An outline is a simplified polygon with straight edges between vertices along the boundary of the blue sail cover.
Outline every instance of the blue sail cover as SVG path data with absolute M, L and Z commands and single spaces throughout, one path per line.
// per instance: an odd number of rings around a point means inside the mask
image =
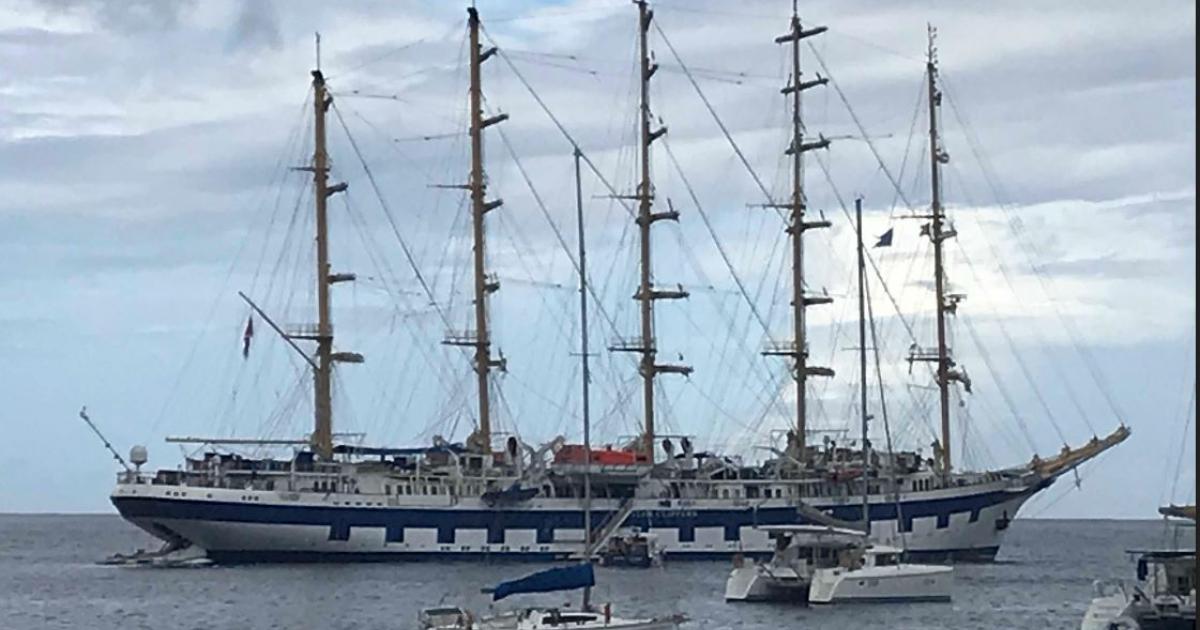
M 494 589 L 492 599 L 496 601 L 513 594 L 570 590 L 594 586 L 595 582 L 593 568 L 589 562 L 572 566 L 551 569 L 532 574 L 520 579 L 501 583 Z

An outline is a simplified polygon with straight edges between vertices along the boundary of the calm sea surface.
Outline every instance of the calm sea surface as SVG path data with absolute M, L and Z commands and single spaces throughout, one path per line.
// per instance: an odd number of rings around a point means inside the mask
M 112 552 L 156 547 L 151 539 L 115 516 L 0 515 L 0 628 L 15 630 L 38 628 L 259 629 L 412 628 L 418 608 L 449 602 L 485 611 L 489 601 L 479 588 L 537 569 L 531 564 L 409 563 L 361 565 L 301 565 L 187 569 L 122 568 L 98 566 L 93 562 Z M 683 612 L 694 620 L 685 628 L 967 629 L 972 628 L 1076 628 L 1090 599 L 1093 578 L 1131 578 L 1134 569 L 1122 549 L 1161 546 L 1166 538 L 1160 521 L 1018 521 L 1014 523 L 996 564 L 956 566 L 953 603 L 816 607 L 725 603 L 722 597 L 728 562 L 677 562 L 652 570 L 597 569 L 596 602 L 612 601 L 614 612 L 627 615 Z M 577 594 L 510 597 L 514 605 L 578 603 Z

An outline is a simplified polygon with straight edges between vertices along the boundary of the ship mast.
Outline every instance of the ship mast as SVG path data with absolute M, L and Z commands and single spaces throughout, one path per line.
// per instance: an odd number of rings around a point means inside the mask
M 592 457 L 590 445 L 590 381 L 587 284 L 586 268 L 585 229 L 583 210 L 581 171 L 582 151 L 576 146 L 574 153 L 575 181 L 576 185 L 578 253 L 579 273 L 581 347 L 580 352 L 582 370 L 582 400 L 584 463 L 584 546 L 585 560 L 590 563 L 592 555 L 592 517 L 591 472 Z M 583 594 L 583 610 L 590 610 L 591 587 L 585 587 Z
M 354 274 L 334 274 L 330 271 L 327 217 L 327 200 L 332 195 L 346 190 L 347 184 L 341 183 L 330 186 L 328 182 L 329 166 L 326 145 L 326 115 L 333 101 L 320 68 L 311 71 L 314 100 L 314 146 L 313 165 L 316 234 L 317 324 L 315 331 L 304 331 L 286 336 L 290 338 L 304 338 L 317 341 L 317 353 L 314 369 L 314 400 L 315 428 L 312 438 L 312 446 L 319 457 L 325 460 L 332 460 L 332 367 L 335 362 L 362 362 L 362 357 L 356 353 L 333 353 L 333 329 L 330 313 L 330 288 L 334 283 L 354 280 Z
M 862 503 L 862 516 L 864 531 L 869 537 L 870 533 L 869 498 L 869 483 L 870 451 L 868 434 L 869 422 L 867 395 L 868 381 L 867 370 L 866 312 L 865 286 L 866 282 L 865 259 L 862 225 L 862 198 L 855 199 L 857 268 L 859 331 L 860 389 L 860 401 L 862 452 L 863 461 L 861 478 L 863 490 Z
M 640 182 L 633 198 L 638 201 L 637 223 L 639 230 L 640 252 L 640 283 L 635 297 L 640 303 L 641 337 L 633 342 L 620 344 L 611 350 L 637 352 L 641 354 L 639 370 L 643 380 L 643 398 L 644 424 L 641 447 L 649 462 L 653 464 L 655 435 L 654 382 L 658 373 L 691 374 L 692 367 L 680 365 L 656 364 L 656 341 L 654 335 L 654 304 L 657 300 L 687 298 L 688 292 L 681 290 L 662 290 L 653 288 L 651 249 L 651 225 L 660 220 L 678 220 L 679 214 L 673 209 L 663 212 L 652 212 L 654 193 L 650 178 L 650 151 L 652 143 L 667 132 L 666 127 L 652 129 L 649 88 L 651 79 L 660 66 L 652 60 L 648 45 L 648 34 L 653 16 L 646 0 L 634 0 L 639 10 L 640 85 Z
M 804 30 L 798 16 L 797 5 L 794 0 L 789 33 L 775 38 L 777 44 L 791 43 L 792 66 L 789 84 L 780 91 L 791 98 L 792 121 L 791 140 L 785 154 L 791 156 L 792 184 L 790 199 L 787 203 L 769 204 L 773 207 L 786 208 L 789 213 L 786 231 L 790 238 L 792 248 L 793 322 L 793 338 L 785 344 L 767 349 L 765 355 L 789 357 L 793 360 L 793 377 L 795 381 L 797 398 L 794 443 L 788 444 L 795 458 L 804 464 L 807 460 L 806 425 L 807 410 L 806 387 L 809 376 L 833 376 L 834 372 L 829 367 L 809 366 L 806 327 L 806 307 L 829 303 L 833 300 L 826 296 L 805 296 L 803 234 L 808 229 L 829 227 L 830 223 L 824 219 L 817 221 L 805 221 L 806 201 L 803 177 L 803 154 L 808 151 L 829 147 L 829 140 L 819 136 L 818 140 L 805 143 L 801 95 L 803 91 L 827 83 L 827 79 L 819 76 L 811 81 L 801 81 L 800 40 L 826 32 L 827 28 L 822 26 Z
M 951 350 L 947 345 L 946 316 L 955 312 L 962 295 L 947 294 L 944 261 L 943 242 L 957 234 L 952 226 L 948 226 L 941 200 L 941 166 L 949 161 L 949 156 L 942 147 L 938 129 L 938 114 L 943 96 L 937 86 L 936 29 L 930 26 L 928 30 L 928 46 L 926 67 L 931 176 L 931 213 L 922 217 L 931 220 L 920 230 L 932 241 L 934 256 L 937 348 L 935 354 L 916 349 L 910 357 L 910 361 L 936 362 L 936 379 L 939 391 L 940 434 L 939 463 L 943 476 L 948 475 L 952 468 L 950 424 L 950 384 L 954 381 L 962 382 L 966 390 L 970 392 L 970 381 L 963 371 L 956 369 Z
M 503 204 L 501 199 L 486 201 L 486 177 L 483 166 L 483 129 L 507 119 L 507 113 L 487 118 L 483 117 L 481 74 L 481 64 L 497 52 L 495 46 L 484 50 L 480 43 L 480 20 L 475 7 L 468 7 L 468 20 L 470 44 L 470 86 L 469 90 L 471 157 L 471 169 L 468 184 L 463 187 L 470 192 L 472 212 L 475 335 L 468 334 L 448 337 L 444 342 L 449 345 L 474 347 L 473 363 L 477 378 L 479 423 L 477 432 L 469 441 L 475 450 L 486 454 L 491 452 L 491 426 L 489 384 L 489 374 L 492 368 L 505 369 L 504 357 L 492 358 L 488 313 L 488 296 L 499 289 L 498 279 L 488 276 L 485 266 L 485 214 Z

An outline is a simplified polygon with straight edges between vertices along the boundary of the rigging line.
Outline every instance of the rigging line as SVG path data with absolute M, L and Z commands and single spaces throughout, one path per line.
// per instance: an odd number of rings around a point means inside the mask
M 880 346 L 876 329 L 872 303 L 870 295 L 870 283 L 866 281 L 865 273 L 863 273 L 863 286 L 871 338 L 871 343 L 875 366 L 876 378 L 879 391 L 880 411 L 884 427 L 886 448 L 890 458 L 894 458 L 894 452 L 881 365 Z M 889 464 L 890 478 L 897 515 L 897 524 L 903 523 L 903 515 L 901 506 L 899 484 L 896 479 L 894 461 Z M 900 535 L 902 548 L 907 546 L 902 526 L 897 528 Z M 866 388 L 868 384 L 864 375 L 862 387 Z M 927 427 L 933 433 L 932 426 Z
M 917 338 L 910 323 L 904 316 L 896 299 L 888 287 L 887 283 L 873 257 L 869 252 L 864 252 L 866 260 L 870 265 L 895 311 L 897 319 L 902 323 L 912 342 L 916 342 Z M 824 160 L 818 155 L 813 155 L 825 178 L 847 220 L 851 221 L 852 217 L 843 197 L 838 189 Z
M 1046 353 L 1055 372 L 1063 382 L 1064 388 L 1076 411 L 1095 437 L 1097 433 L 1061 365 L 1059 361 L 1054 361 L 1048 350 L 1049 346 L 1044 340 L 1037 326 L 1032 326 L 1030 330 L 1038 346 Z M 984 238 L 989 250 L 997 261 L 997 265 L 1006 284 L 1016 297 L 1020 296 L 1003 262 L 1004 258 L 1000 254 L 991 240 Z M 955 239 L 956 245 L 972 276 L 981 287 L 983 283 L 961 241 Z M 997 314 L 997 321 L 1006 340 L 1020 361 L 1022 360 L 1005 326 Z M 977 213 L 970 213 L 974 222 L 982 228 L 982 224 L 978 218 Z M 963 195 L 967 200 L 969 204 L 974 205 L 964 190 Z
M 426 41 L 426 38 L 422 38 L 415 41 L 395 47 L 384 53 L 368 60 L 341 73 L 336 75 L 327 76 L 325 80 L 336 78 L 340 79 L 359 71 L 366 67 L 384 60 L 385 59 Z M 451 31 L 446 31 L 448 32 L 437 39 L 439 40 L 444 39 Z M 457 31 L 457 24 L 454 31 Z
M 1037 448 L 1031 437 L 1029 430 L 1015 403 L 1003 382 L 999 377 L 999 373 L 991 361 L 990 355 L 983 346 L 976 331 L 969 317 L 963 314 L 962 321 L 970 336 L 980 351 L 980 356 L 993 379 L 993 384 L 1001 396 L 1006 406 L 1018 423 L 1022 431 L 1022 435 L 1026 440 L 1032 451 L 1036 454 Z
M 417 280 L 444 324 L 449 328 L 450 323 L 446 315 L 439 305 L 432 290 L 418 267 L 408 244 L 402 235 L 396 223 L 389 206 L 383 196 L 375 178 L 359 148 L 357 142 L 351 133 L 342 116 L 339 108 L 335 104 L 332 108 L 343 130 L 371 185 L 372 189 L 380 204 L 391 228 L 401 247 L 407 261 L 412 269 Z
M 903 201 L 911 210 L 914 206 L 904 194 L 897 180 L 886 164 L 858 116 L 851 106 L 848 99 L 838 83 L 833 76 L 819 51 L 810 41 L 808 45 L 829 80 L 829 85 L 833 86 L 839 98 L 846 109 L 858 130 L 883 171 Z
M 385 272 L 390 272 L 395 279 L 396 274 L 387 260 L 373 251 L 374 242 L 371 238 L 367 222 L 354 208 L 350 201 L 351 194 L 347 190 L 342 196 L 343 205 L 355 228 L 363 242 L 364 248 L 371 263 L 379 272 L 382 277 Z M 420 353 L 432 367 L 437 363 L 433 357 L 441 357 L 442 361 L 439 367 L 443 373 L 439 381 L 442 381 L 445 375 L 454 371 L 445 355 L 441 353 L 431 353 L 409 327 L 403 327 L 409 330 Z M 403 315 L 400 306 L 403 301 L 388 282 L 383 282 L 384 288 L 392 299 L 391 307 L 395 314 Z M 399 284 L 396 280 L 392 280 L 394 284 Z
M 657 21 L 653 21 L 652 24 L 678 63 L 704 105 L 733 149 L 735 153 L 769 203 L 774 203 L 771 194 L 756 172 L 751 166 L 741 149 L 733 139 L 729 131 L 699 86 L 688 67 L 681 58 Z M 776 211 L 782 217 L 782 210 L 776 207 Z
M 680 165 L 668 141 L 663 137 L 665 151 L 698 212 L 707 231 L 714 243 L 720 256 L 734 281 L 740 294 L 746 301 L 750 310 L 762 328 L 769 342 L 774 342 L 767 323 L 760 313 L 736 270 L 700 201 L 695 191 Z
M 559 245 L 566 255 L 576 273 L 581 273 L 579 263 L 558 226 L 551 216 L 543 198 L 536 188 L 502 127 L 498 126 L 498 133 L 504 146 L 512 159 L 520 175 L 529 189 L 537 207 L 544 218 L 551 228 Z M 597 309 L 615 336 L 617 329 L 613 319 L 604 307 L 601 298 L 596 293 L 592 283 L 588 283 L 588 292 L 593 298 Z
M 925 91 L 925 82 L 923 77 L 918 87 L 918 92 L 911 121 L 907 140 L 896 182 L 898 184 L 902 182 L 909 162 L 913 141 L 915 136 Z M 895 219 L 896 202 L 900 199 L 899 190 L 893 198 L 889 211 L 889 220 Z M 923 148 L 924 143 L 920 143 Z
M 304 113 L 307 109 L 309 96 L 306 96 L 300 111 L 300 119 L 293 125 L 284 149 L 277 160 L 273 172 L 277 174 L 272 177 L 272 184 L 277 186 L 277 192 L 267 227 L 268 238 L 278 214 L 287 172 L 281 168 L 285 159 L 290 157 L 294 141 L 300 135 L 299 131 Z M 161 422 L 178 388 L 200 345 L 203 333 L 196 336 L 172 385 L 159 411 L 151 425 L 151 431 L 155 430 Z M 235 268 L 250 240 L 250 232 L 248 231 L 228 267 L 221 284 L 221 289 L 213 299 L 205 316 L 201 330 L 206 329 L 211 322 L 220 302 L 220 295 L 228 285 Z M 260 268 L 266 248 L 260 257 L 259 262 Z
M 1170 500 L 1174 500 L 1184 454 L 1186 450 L 1186 445 L 1190 442 L 1186 438 L 1195 410 L 1196 394 L 1196 388 L 1195 381 L 1193 381 L 1185 418 L 1185 422 L 1183 432 L 1184 439 L 1180 440 L 1180 446 L 1175 466 L 1174 475 L 1171 485 Z M 1194 444 L 1196 440 L 1191 440 L 1190 443 Z
M 1032 245 L 1025 241 L 1023 230 L 1017 228 L 1008 207 L 1009 203 L 1004 202 L 985 162 L 973 130 L 959 111 L 948 87 L 944 83 L 943 88 L 956 119 L 965 132 L 969 147 L 1003 213 L 1009 218 L 1008 227 L 1015 237 L 1029 265 L 1052 306 L 1060 322 L 1067 331 L 1072 344 L 1091 374 L 1094 382 L 1121 424 L 1126 416 L 1111 394 L 1111 390 L 1106 379 L 1100 370 L 1090 350 L 1079 341 L 1075 326 L 1061 311 L 1051 296 L 1054 295 L 1046 284 L 1053 284 L 1034 263 L 1035 257 L 1031 251 Z
M 626 200 L 619 198 L 616 190 L 593 162 L 588 154 L 584 152 L 575 139 L 549 108 L 545 102 L 515 65 L 502 47 L 499 46 L 487 30 L 481 27 L 482 31 L 489 41 L 495 46 L 500 57 L 530 94 L 560 132 L 576 150 L 580 151 L 580 156 L 605 187 L 620 203 L 630 217 L 635 217 L 636 213 Z

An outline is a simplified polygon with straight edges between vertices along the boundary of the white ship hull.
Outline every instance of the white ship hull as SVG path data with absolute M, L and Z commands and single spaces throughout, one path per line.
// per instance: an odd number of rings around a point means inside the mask
M 229 489 L 122 482 L 110 498 L 124 518 L 163 540 L 185 540 L 205 550 L 217 562 L 334 561 L 373 561 L 433 558 L 550 560 L 579 553 L 583 537 L 583 511 L 578 498 L 534 498 L 517 506 L 489 507 L 478 499 L 447 496 L 394 496 Z M 967 560 L 993 560 L 1009 521 L 1037 488 L 1017 488 L 1004 481 L 900 495 L 900 510 L 906 524 L 899 526 L 895 503 L 891 497 L 871 498 L 872 537 L 876 542 L 905 547 L 912 557 Z M 635 528 L 655 534 L 670 560 L 727 558 L 737 553 L 766 556 L 772 552 L 772 541 L 756 525 L 806 523 L 789 499 L 737 499 L 674 500 L 638 498 L 620 532 Z M 841 519 L 856 520 L 861 511 L 860 499 L 851 496 L 808 500 L 808 504 Z M 618 499 L 596 499 L 594 505 L 595 526 L 620 508 Z

